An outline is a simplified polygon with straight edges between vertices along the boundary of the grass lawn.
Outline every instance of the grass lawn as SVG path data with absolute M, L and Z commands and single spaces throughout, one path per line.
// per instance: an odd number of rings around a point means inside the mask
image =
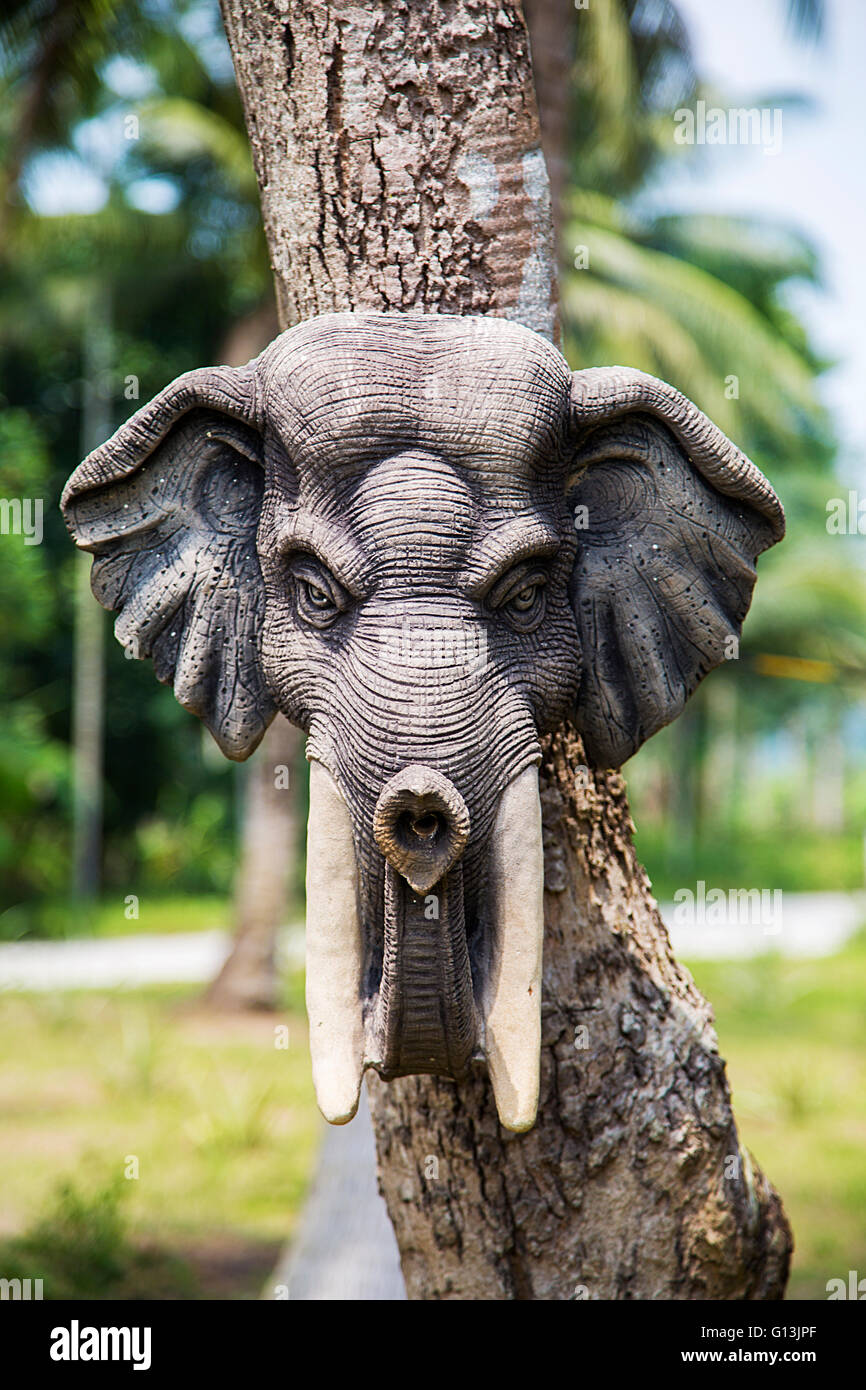
M 770 956 L 753 962 L 725 963 L 698 962 L 690 965 L 697 984 L 714 1005 L 721 1052 L 726 1059 L 741 1137 L 782 1196 L 794 1232 L 795 1252 L 788 1297 L 825 1300 L 827 1281 L 856 1269 L 866 1277 L 866 935 L 861 935 L 833 958 L 797 961 Z
M 313 1166 L 320 1128 L 312 1090 L 300 975 L 290 981 L 287 1010 L 277 1018 L 213 1016 L 197 1008 L 198 992 L 188 988 L 0 997 L 0 1277 L 44 1278 L 45 1296 L 255 1298 L 296 1220 Z M 722 1054 L 726 1056 L 742 1138 L 782 1194 L 797 1241 L 790 1297 L 824 1299 L 827 1280 L 866 1267 L 866 934 L 833 958 L 798 962 L 771 956 L 747 963 L 694 963 L 696 982 L 714 1004 Z M 288 1026 L 288 1048 L 275 1047 L 279 1026 Z
M 859 830 L 833 834 L 772 827 L 751 827 L 736 834 L 708 828 L 702 842 L 694 846 L 679 842 L 671 831 L 651 822 L 644 824 L 637 809 L 635 844 L 639 858 L 651 878 L 656 899 L 669 902 L 677 890 L 703 880 L 708 886 L 724 888 L 761 887 L 796 892 L 855 892 L 863 889 L 863 837 Z
M 131 934 L 169 934 L 231 927 L 232 905 L 226 897 L 218 895 L 160 895 L 141 893 L 132 904 L 121 894 L 103 899 L 97 903 L 79 906 L 71 904 L 68 899 L 56 900 L 45 899 L 13 907 L 0 914 L 0 941 L 125 936 Z M 138 913 L 133 918 L 127 913 Z
M 320 1127 L 311 1084 L 305 1020 L 295 980 L 290 1009 L 277 1017 L 234 1017 L 204 1013 L 188 989 L 138 991 L 124 994 L 4 995 L 0 1005 L 0 1276 L 43 1278 L 45 1297 L 256 1297 L 299 1213 L 314 1162 Z M 277 1047 L 279 1026 L 288 1027 L 288 1047 Z

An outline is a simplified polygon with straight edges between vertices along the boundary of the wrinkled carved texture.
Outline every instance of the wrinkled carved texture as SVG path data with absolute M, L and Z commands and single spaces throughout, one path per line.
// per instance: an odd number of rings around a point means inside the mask
M 366 0 L 352 5 L 319 0 L 222 1 L 223 12 L 245 109 L 283 324 L 292 324 L 319 313 L 348 309 L 507 314 L 552 338 L 555 330 L 555 279 L 548 189 L 536 118 L 528 42 L 519 5 L 506 0 L 479 0 L 468 10 L 448 3 L 407 4 Z M 266 92 L 279 92 L 279 100 L 262 99 Z
M 79 545 L 94 552 L 92 592 L 107 609 L 120 610 L 115 636 L 134 657 L 152 657 L 158 680 L 172 684 L 179 703 L 206 723 L 227 757 L 246 757 L 257 744 L 276 710 L 262 677 L 258 646 L 264 614 L 264 596 L 255 542 L 264 489 L 258 438 L 226 415 L 202 408 L 180 417 L 183 421 L 162 441 L 154 430 L 127 426 L 113 444 L 96 452 L 78 471 L 75 500 L 67 492 L 67 518 Z M 202 397 L 224 403 L 231 398 L 209 389 Z M 165 433 L 178 423 L 174 410 L 162 423 Z M 161 414 L 151 406 L 147 412 L 150 419 Z
M 249 368 L 200 373 L 169 388 L 81 466 L 63 494 L 67 519 L 79 543 L 95 551 L 94 592 L 119 611 L 117 635 L 137 655 L 153 655 L 156 670 L 235 757 L 251 751 L 276 706 L 309 733 L 309 753 L 329 772 L 348 809 L 358 871 L 360 923 L 347 918 L 364 1032 L 349 1020 L 336 1053 L 328 1048 L 327 985 L 313 987 L 322 1055 L 316 1066 L 332 1117 L 348 1118 L 364 1060 L 390 1078 L 417 1071 L 463 1078 L 486 1028 L 500 1117 L 523 1129 L 535 1115 L 533 1065 L 514 1030 L 515 1003 L 497 1012 L 491 980 L 516 977 L 509 921 L 494 912 L 487 882 L 491 832 L 504 791 L 539 757 L 538 737 L 575 709 L 590 738 L 593 762 L 610 763 L 670 719 L 740 626 L 750 598 L 756 556 L 782 529 L 779 505 L 759 474 L 686 400 L 631 373 L 617 391 L 570 375 L 555 348 L 522 328 L 493 318 L 344 316 L 322 318 L 284 334 Z M 407 863 L 394 839 L 406 814 L 424 829 L 431 812 L 451 821 L 437 853 L 444 878 L 432 882 L 420 850 Z M 421 893 L 436 887 L 439 914 L 433 927 L 405 878 Z M 652 1053 L 618 1049 L 630 1079 Z M 626 999 L 605 1019 L 639 1032 Z M 347 985 L 329 933 L 323 967 Z M 705 1103 L 728 1117 L 719 1065 L 719 1094 Z M 693 464 L 701 456 L 714 488 Z M 562 997 L 547 980 L 545 999 Z
M 575 715 L 593 765 L 620 767 L 645 740 L 675 717 L 707 671 L 738 653 L 736 642 L 756 578 L 752 559 L 778 536 L 782 525 L 777 506 L 763 494 L 764 518 L 743 504 L 743 496 L 760 488 L 742 479 L 741 470 L 713 470 L 714 481 L 735 498 L 724 501 L 664 431 L 647 416 L 604 426 L 588 435 L 574 461 L 584 469 L 570 494 L 581 543 L 570 586 L 584 653 L 594 654 L 585 664 Z
M 546 869 L 542 1064 L 539 1121 L 528 1134 L 508 1135 L 499 1125 L 488 1080 L 481 1073 L 461 1085 L 424 1077 L 368 1082 L 377 1135 L 381 1180 L 399 1244 L 410 1299 L 775 1299 L 783 1296 L 790 1254 L 790 1234 L 778 1197 L 739 1143 L 709 1007 L 673 955 L 642 870 L 635 859 L 624 785 L 618 772 L 574 775 L 585 763 L 579 738 L 567 727 L 545 741 L 541 773 Z
M 459 0 L 415 6 L 392 0 L 221 0 L 253 146 L 283 328 L 317 313 L 361 308 L 492 314 L 521 321 L 551 337 L 557 332 L 549 207 L 525 30 L 519 6 L 498 0 Z M 720 1184 L 707 1132 L 696 1124 L 698 1164 L 676 1164 L 682 1144 L 676 1103 L 647 1150 L 626 1136 L 611 1158 L 608 1182 L 588 1183 L 582 1205 L 559 1195 L 553 1177 L 574 1170 L 622 1127 L 620 1113 L 636 1117 L 644 1099 L 600 1082 L 623 1043 L 616 1012 L 627 981 L 652 980 L 671 971 L 664 938 L 643 928 L 651 912 L 639 867 L 631 854 L 621 780 L 596 778 L 592 816 L 574 823 L 591 837 L 587 849 L 560 832 L 547 849 L 570 892 L 548 897 L 547 979 L 563 983 L 551 997 L 565 1014 L 582 1000 L 581 969 L 598 985 L 599 1046 L 594 1055 L 592 1105 L 583 1108 L 576 1088 L 545 1097 L 538 1127 L 525 1139 L 503 1142 L 487 1084 L 461 1088 L 461 1114 L 454 1114 L 454 1085 L 428 1077 L 374 1086 L 381 1178 L 404 1253 L 412 1295 L 500 1298 L 558 1296 L 556 1267 L 574 1269 L 573 1250 L 589 1250 L 614 1296 L 662 1296 L 685 1264 L 693 1287 L 747 1288 L 754 1297 L 778 1294 L 787 1238 L 775 1199 L 744 1207 L 741 1190 Z M 623 971 L 621 940 L 599 912 L 613 874 L 621 918 L 630 919 L 643 947 Z M 641 1189 L 648 1152 L 666 1203 L 677 1216 L 666 1247 L 664 1221 L 650 1201 L 630 1203 L 620 1196 Z M 245 419 L 251 393 L 258 428 L 260 397 L 245 378 L 219 384 L 229 413 Z M 324 922 L 333 896 L 355 899 L 350 855 L 335 883 L 326 876 L 314 894 Z M 676 1088 L 684 1113 L 701 1110 L 706 1090 L 699 1067 L 680 1070 Z M 445 1187 L 432 1200 L 418 1184 L 425 1154 L 437 1154 Z M 649 1211 L 657 1266 L 643 1266 L 641 1281 L 626 1276 L 643 1240 Z M 672 1010 L 654 1019 L 661 1051 L 682 1037 L 681 1014 Z M 534 1176 L 501 1181 L 523 1152 L 533 1155 Z M 734 1131 L 718 1071 L 711 1071 L 721 1121 Z M 556 774 L 564 787 L 583 756 L 571 741 L 563 745 L 572 770 Z M 532 1236 L 531 1272 L 518 1242 L 521 1223 Z M 204 389 L 198 373 L 178 388 L 189 400 Z M 480 710 L 486 748 L 495 753 L 497 735 Z M 326 988 L 314 1021 L 334 1017 Z M 662 422 L 664 390 L 659 382 L 651 414 Z M 580 943 L 590 920 L 595 951 L 588 958 Z M 349 993 L 343 1039 L 354 1049 Z M 590 405 L 604 383 L 587 381 L 583 394 Z M 140 428 L 155 438 L 163 432 L 150 418 Z M 321 807 L 332 827 L 338 819 L 325 797 Z M 332 946 L 325 933 L 317 942 L 320 955 Z M 694 1015 L 703 1018 L 704 1004 L 694 995 Z M 775 536 L 780 526 L 758 506 Z M 590 852 L 593 873 L 580 870 Z M 179 400 L 169 391 L 168 416 Z M 549 1251 L 541 1250 L 549 1222 Z
M 782 532 L 782 510 L 762 475 L 689 401 L 653 378 L 619 370 L 571 374 L 556 348 L 523 327 L 489 317 L 348 315 L 324 316 L 283 334 L 247 367 L 193 373 L 167 388 L 79 467 L 64 493 L 65 514 L 78 543 L 94 551 L 94 590 L 105 605 L 119 610 L 116 634 L 132 654 L 153 657 L 157 674 L 211 729 L 230 757 L 251 752 L 276 708 L 308 733 L 308 755 L 324 767 L 348 810 L 358 874 L 358 907 L 343 924 L 350 958 L 362 960 L 356 987 L 365 1040 L 353 1023 L 335 1050 L 350 1066 L 320 1061 L 332 1117 L 348 1118 L 365 1064 L 390 1077 L 417 1072 L 462 1078 L 473 1055 L 488 1056 L 504 1124 L 524 1130 L 535 1117 L 541 896 L 527 916 L 527 883 L 511 898 L 503 885 L 538 812 L 537 788 L 504 838 L 493 835 L 506 795 L 540 759 L 539 737 L 573 714 L 596 767 L 618 764 L 679 711 L 699 680 L 736 640 L 751 597 L 756 556 Z M 345 981 L 330 937 L 320 959 Z M 490 884 L 494 852 L 503 883 Z M 328 1040 L 326 1012 L 316 1039 Z

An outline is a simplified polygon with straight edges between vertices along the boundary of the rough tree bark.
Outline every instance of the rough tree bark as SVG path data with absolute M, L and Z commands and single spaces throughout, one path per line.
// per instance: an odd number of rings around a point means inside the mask
M 541 139 L 549 181 L 553 223 L 559 255 L 564 256 L 565 197 L 568 181 L 568 133 L 571 104 L 571 73 L 576 59 L 576 7 L 573 0 L 524 0 L 523 8 L 529 37 Z
M 784 1292 L 791 1237 L 777 1195 L 739 1146 L 709 1008 L 675 960 L 634 849 L 623 778 L 587 773 L 574 731 L 564 728 L 546 742 L 542 776 L 547 865 L 542 1101 L 537 1126 L 523 1137 L 500 1130 L 486 1077 L 458 1086 L 428 1077 L 370 1084 L 381 1184 L 396 1232 L 410 1298 L 498 1299 L 645 1298 L 778 1298 Z M 319 312 L 359 309 L 498 314 L 553 336 L 556 322 L 551 217 L 525 25 L 519 5 L 502 0 L 408 3 L 404 0 L 223 0 L 224 15 L 243 97 L 284 325 Z
M 405 0 L 223 0 L 223 12 L 244 104 L 274 273 L 281 322 L 286 326 L 319 313 L 350 309 L 439 311 L 510 316 L 551 337 L 555 321 L 555 291 L 547 177 L 540 145 L 526 33 L 519 5 L 491 0 L 455 0 L 422 4 Z

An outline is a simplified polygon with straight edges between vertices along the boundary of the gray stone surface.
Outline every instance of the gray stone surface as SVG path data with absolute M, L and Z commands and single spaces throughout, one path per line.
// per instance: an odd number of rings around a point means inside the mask
M 354 1121 L 343 1127 L 325 1126 L 318 1169 L 296 1238 L 284 1252 L 262 1296 L 305 1301 L 400 1301 L 406 1298 L 396 1242 L 383 1200 L 379 1195 L 376 1182 L 374 1141 L 365 1088 Z
M 230 933 L 214 930 L 160 935 L 140 934 L 109 938 L 84 938 L 56 941 L 27 940 L 0 944 L 0 990 L 51 991 L 87 989 L 134 989 L 144 985 L 166 983 L 207 983 L 217 975 L 231 947 Z M 278 958 L 282 968 L 296 968 L 304 964 L 304 930 L 297 925 L 283 929 L 278 940 Z

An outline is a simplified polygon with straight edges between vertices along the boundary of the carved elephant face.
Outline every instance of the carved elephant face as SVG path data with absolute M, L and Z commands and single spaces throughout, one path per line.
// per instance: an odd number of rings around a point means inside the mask
M 93 590 L 105 607 L 120 610 L 115 633 L 209 728 L 229 758 L 251 754 L 277 708 L 308 732 L 312 782 L 308 855 L 308 1003 L 315 1082 L 322 1111 L 335 1123 L 352 1117 L 365 1065 L 388 1077 L 425 1072 L 460 1078 L 476 1056 L 486 1057 L 502 1122 L 519 1131 L 535 1120 L 539 1064 L 543 870 L 537 773 L 539 734 L 572 717 L 596 766 L 617 766 L 675 715 L 739 629 L 750 602 L 756 556 L 784 533 L 781 507 L 765 479 L 697 409 L 666 384 L 621 367 L 572 373 L 545 340 L 507 321 L 437 316 L 334 315 L 285 332 L 247 368 L 197 370 L 177 380 L 78 467 L 62 500 L 77 545 L 94 552 Z

